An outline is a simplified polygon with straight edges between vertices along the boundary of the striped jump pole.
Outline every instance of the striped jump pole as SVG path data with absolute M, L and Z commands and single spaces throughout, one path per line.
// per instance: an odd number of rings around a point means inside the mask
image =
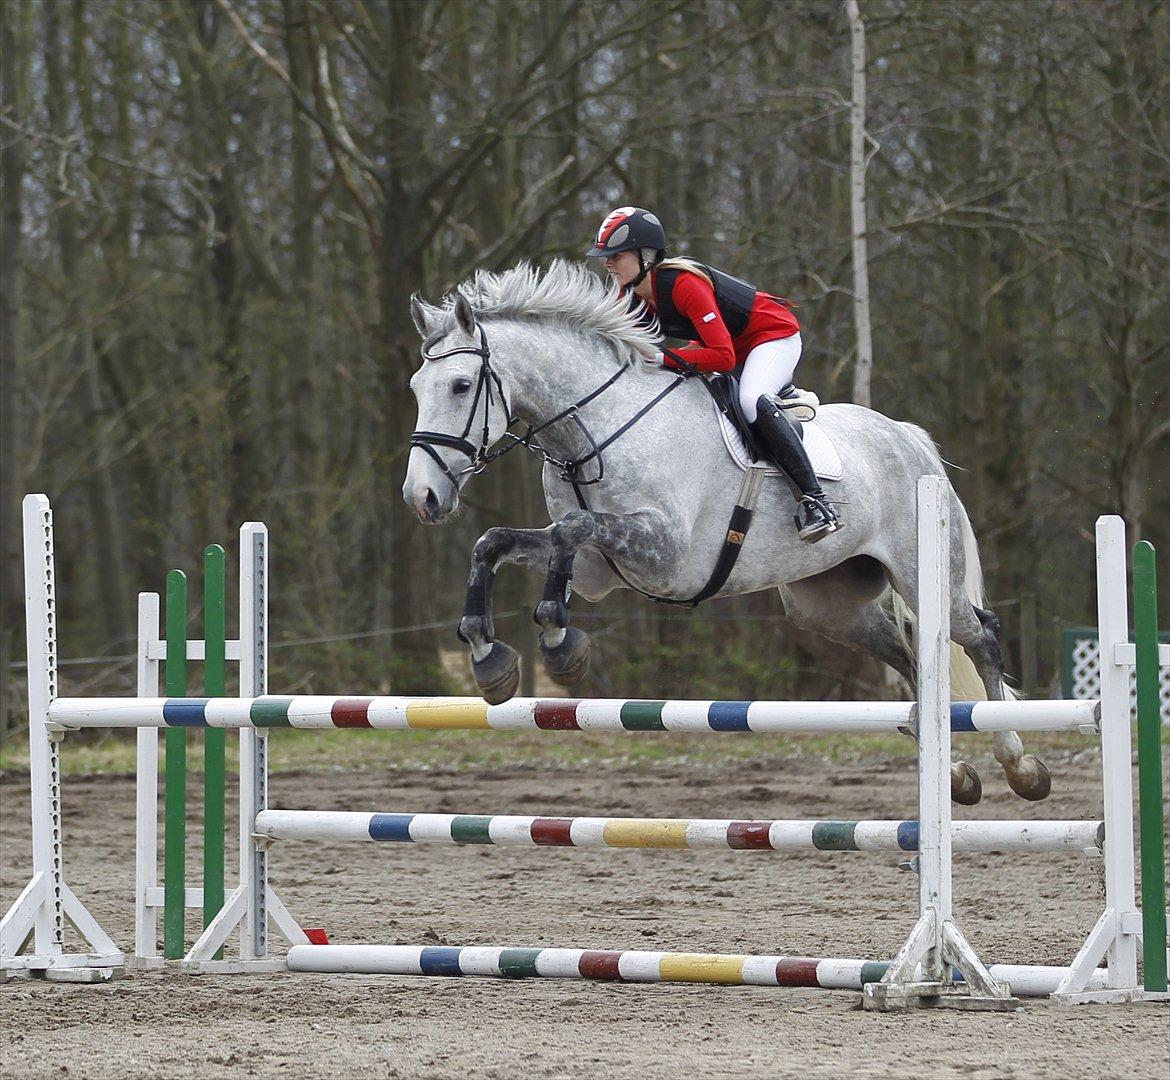
M 679 819 L 387 813 L 290 810 L 264 810 L 256 816 L 255 835 L 272 840 L 355 840 L 423 844 L 549 847 L 771 851 L 844 851 L 917 852 L 920 828 L 917 821 Z M 1104 828 L 1101 821 L 965 821 L 952 823 L 952 848 L 959 852 L 1017 851 L 1100 854 Z
M 51 721 L 65 728 L 194 728 L 442 730 L 656 731 L 788 733 L 916 733 L 918 721 L 917 705 L 904 702 L 813 702 L 593 699 L 514 699 L 496 706 L 475 697 L 395 697 L 269 696 L 250 698 L 56 698 L 50 706 Z M 1099 713 L 1097 701 L 1049 701 L 961 702 L 948 704 L 951 732 L 1073 730 L 1096 732 Z
M 512 978 L 552 978 L 647 983 L 672 982 L 860 991 L 867 984 L 881 981 L 890 963 L 851 959 L 820 959 L 799 957 L 550 948 L 516 948 L 391 945 L 309 945 L 292 947 L 288 955 L 288 969 L 301 972 L 412 976 L 478 976 Z M 1068 970 L 1060 967 L 1013 965 L 991 965 L 992 977 L 1009 985 L 1013 994 L 1024 996 L 1048 996 Z M 963 978 L 958 969 L 952 973 L 957 982 Z M 1103 986 L 1105 971 L 1094 982 Z

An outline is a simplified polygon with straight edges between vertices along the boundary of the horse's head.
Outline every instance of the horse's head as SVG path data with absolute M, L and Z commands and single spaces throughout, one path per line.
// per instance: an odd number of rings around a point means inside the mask
M 449 314 L 412 298 L 411 314 L 423 340 L 423 363 L 409 383 L 420 408 L 402 494 L 423 523 L 440 524 L 458 507 L 460 489 L 481 463 L 488 448 L 502 436 L 509 423 L 509 409 L 500 377 L 492 366 L 487 336 L 465 295 L 458 293 Z

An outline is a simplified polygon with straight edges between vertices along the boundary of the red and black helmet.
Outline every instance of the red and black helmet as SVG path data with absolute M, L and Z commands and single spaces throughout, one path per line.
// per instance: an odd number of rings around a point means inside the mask
M 624 206 L 613 210 L 606 216 L 599 229 L 596 242 L 592 248 L 586 252 L 586 256 L 607 256 L 630 250 L 653 249 L 664 252 L 667 247 L 667 238 L 661 223 L 654 214 L 642 208 L 631 206 Z

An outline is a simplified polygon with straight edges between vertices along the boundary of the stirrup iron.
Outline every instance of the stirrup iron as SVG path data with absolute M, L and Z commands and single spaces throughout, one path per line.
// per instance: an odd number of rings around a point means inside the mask
M 805 493 L 798 503 L 798 513 L 793 517 L 800 540 L 810 544 L 816 543 L 840 527 L 838 517 L 822 493 Z M 801 512 L 804 518 L 802 523 Z

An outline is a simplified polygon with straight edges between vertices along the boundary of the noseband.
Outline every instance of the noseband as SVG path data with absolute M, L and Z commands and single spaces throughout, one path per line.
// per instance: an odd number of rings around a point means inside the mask
M 491 353 L 483 326 L 477 323 L 480 346 L 459 347 L 442 353 L 428 352 L 426 342 L 421 352 L 425 361 L 439 360 L 458 355 L 475 355 L 480 357 L 480 368 L 475 391 L 468 418 L 461 435 L 415 430 L 410 437 L 411 446 L 421 448 L 429 455 L 458 490 L 460 477 L 469 472 L 479 473 L 493 460 L 487 453 L 491 442 L 489 430 L 491 405 L 497 392 L 510 426 L 512 416 L 501 381 L 490 360 Z M 470 464 L 456 474 L 449 467 L 435 449 L 436 445 L 456 449 L 470 459 Z M 483 423 L 478 447 L 467 439 L 476 423 L 476 416 L 481 398 L 484 402 Z

